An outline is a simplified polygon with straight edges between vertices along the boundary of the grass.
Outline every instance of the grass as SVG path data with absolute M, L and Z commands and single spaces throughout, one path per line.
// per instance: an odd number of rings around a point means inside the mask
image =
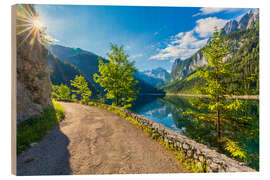
M 31 118 L 22 122 L 17 128 L 17 154 L 20 154 L 26 150 L 31 146 L 31 144 L 39 141 L 45 136 L 47 132 L 53 129 L 64 117 L 64 110 L 63 106 L 59 103 L 57 101 L 53 100 L 53 105 L 48 108 L 44 110 L 44 113 L 38 117 Z
M 180 150 L 179 150 L 171 144 L 169 142 L 165 141 L 163 137 L 156 131 L 142 124 L 137 120 L 129 116 L 124 112 L 119 109 L 118 107 L 101 104 L 93 102 L 88 103 L 88 105 L 90 105 L 105 109 L 118 115 L 124 118 L 140 128 L 144 131 L 148 133 L 151 138 L 158 141 L 159 143 L 163 145 L 169 150 L 173 152 L 173 153 L 180 162 L 185 166 L 187 170 L 198 173 L 207 172 L 207 166 L 205 163 L 201 162 L 196 162 L 192 159 L 186 157 L 184 153 Z

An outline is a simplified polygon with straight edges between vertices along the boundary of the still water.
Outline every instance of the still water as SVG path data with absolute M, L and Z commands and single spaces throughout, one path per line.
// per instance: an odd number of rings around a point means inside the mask
M 151 95 L 143 95 L 145 96 L 140 96 L 135 104 L 132 108 L 132 111 L 151 119 L 161 124 L 198 142 L 206 145 L 230 156 L 230 153 L 229 153 L 217 144 L 217 136 L 215 122 L 210 120 L 203 121 L 199 121 L 183 113 L 189 110 L 200 112 L 192 103 L 198 99 L 198 97 L 189 97 L 169 96 L 163 97 Z M 250 167 L 259 170 L 259 100 L 242 100 L 245 104 L 244 111 L 237 113 L 237 117 L 249 117 L 249 121 L 227 121 L 222 123 L 222 136 L 230 138 L 239 145 L 246 155 L 246 158 L 242 160 Z

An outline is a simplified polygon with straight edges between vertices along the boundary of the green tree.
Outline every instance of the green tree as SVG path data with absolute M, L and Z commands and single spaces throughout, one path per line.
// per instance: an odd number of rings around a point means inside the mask
M 123 51 L 123 46 L 119 47 L 116 45 L 111 44 L 111 53 L 107 53 L 107 58 L 108 56 L 109 62 L 105 64 L 100 57 L 99 60 L 99 74 L 94 74 L 94 81 L 100 84 L 100 86 L 105 88 L 106 97 L 113 100 L 113 105 L 120 106 L 124 108 L 128 108 L 132 106 L 131 102 L 135 100 L 138 93 L 139 89 L 135 87 L 138 82 L 137 80 L 134 80 L 134 75 L 133 75 L 136 70 L 134 66 L 134 62 L 129 62 L 128 59 L 129 56 Z
M 84 76 L 79 75 L 81 76 L 76 75 L 74 79 L 75 80 L 70 80 L 71 86 L 75 87 L 77 89 L 72 89 L 72 92 L 76 93 L 78 98 L 79 97 L 80 97 L 80 101 L 83 103 L 87 103 L 90 99 L 90 97 L 92 93 L 88 86 L 88 84 L 85 79 Z
M 71 92 L 68 86 L 63 84 L 59 85 L 60 86 L 56 85 L 52 85 L 52 97 L 57 100 L 68 101 L 70 100 L 70 94 Z
M 212 120 L 214 121 L 216 127 L 217 139 L 217 144 L 219 148 L 229 152 L 232 157 L 241 160 L 246 159 L 246 154 L 244 150 L 240 147 L 239 143 L 235 142 L 233 137 L 229 137 L 229 135 L 222 137 L 222 124 L 228 123 L 236 124 L 241 127 L 241 123 L 247 123 L 251 118 L 238 115 L 244 111 L 242 101 L 236 99 L 230 98 L 237 90 L 235 89 L 233 90 L 230 88 L 232 83 L 236 83 L 238 81 L 232 81 L 239 75 L 232 72 L 232 64 L 225 59 L 230 54 L 228 43 L 222 35 L 222 31 L 218 32 L 216 28 L 210 41 L 203 49 L 203 56 L 207 59 L 209 64 L 202 68 L 196 68 L 197 71 L 200 78 L 202 78 L 205 82 L 203 86 L 197 88 L 200 94 L 204 94 L 208 96 L 208 98 L 200 98 L 200 100 L 191 103 L 199 109 L 199 112 L 195 112 L 191 110 L 186 112 L 185 114 L 193 115 L 196 119 L 200 121 L 204 121 L 208 122 Z
M 236 115 L 234 117 L 235 111 L 241 111 L 242 105 L 241 101 L 237 99 L 228 99 L 228 96 L 232 96 L 235 91 L 232 91 L 229 87 L 232 82 L 227 79 L 234 79 L 235 75 L 231 70 L 232 64 L 226 61 L 225 58 L 230 53 L 227 41 L 223 38 L 221 30 L 219 33 L 216 28 L 208 45 L 203 48 L 203 56 L 208 60 L 209 64 L 203 68 L 197 68 L 198 73 L 201 78 L 206 82 L 204 86 L 198 88 L 201 94 L 204 94 L 208 96 L 208 99 L 202 99 L 196 104 L 199 108 L 203 109 L 203 108 L 207 109 L 211 113 L 194 113 L 197 118 L 206 120 L 213 119 L 215 120 L 216 127 L 217 133 L 217 142 L 220 143 L 222 139 L 222 121 L 226 121 L 226 119 L 232 119 L 239 120 Z

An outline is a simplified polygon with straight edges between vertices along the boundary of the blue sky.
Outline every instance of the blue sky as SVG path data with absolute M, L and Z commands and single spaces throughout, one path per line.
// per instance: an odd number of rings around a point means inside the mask
M 105 57 L 111 43 L 123 45 L 125 50 L 130 56 L 130 60 L 134 60 L 136 66 L 140 71 L 152 69 L 160 67 L 170 71 L 174 59 L 179 58 L 184 59 L 192 55 L 205 44 L 215 26 L 221 28 L 228 20 L 235 19 L 239 19 L 249 9 L 210 8 L 188 7 L 162 7 L 106 6 L 90 6 L 68 5 L 36 5 L 42 22 L 47 28 L 47 34 L 56 40 L 54 43 L 69 47 L 81 48 L 92 52 L 100 56 Z

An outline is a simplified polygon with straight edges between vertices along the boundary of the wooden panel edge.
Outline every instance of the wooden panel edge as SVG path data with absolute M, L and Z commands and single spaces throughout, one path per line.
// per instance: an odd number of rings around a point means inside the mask
M 16 129 L 17 124 L 16 108 L 16 85 L 17 81 L 16 74 L 16 54 L 17 56 L 16 50 L 17 52 L 16 43 L 16 4 L 11 6 L 11 92 L 12 90 L 11 95 L 11 173 L 16 176 L 16 172 L 17 168 L 16 169 L 17 163 L 17 155 L 16 148 L 17 150 L 16 143 Z

